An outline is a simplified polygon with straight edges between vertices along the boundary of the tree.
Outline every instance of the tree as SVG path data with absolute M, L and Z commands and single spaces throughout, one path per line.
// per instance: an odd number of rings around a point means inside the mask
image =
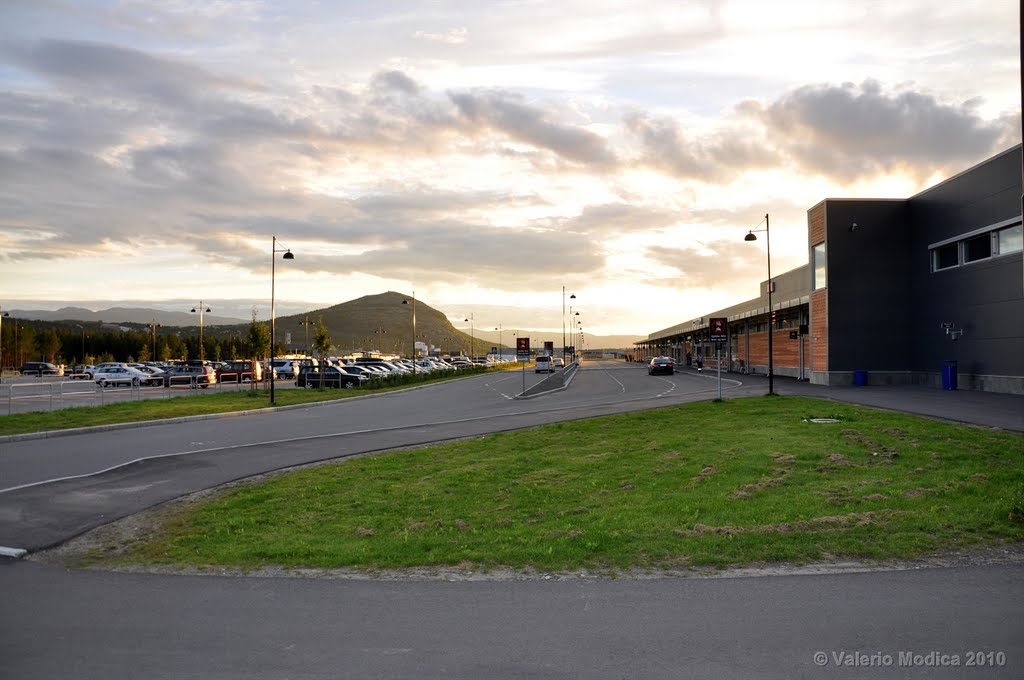
M 318 319 L 315 329 L 315 334 L 313 346 L 319 354 L 320 366 L 320 388 L 324 388 L 324 383 L 326 368 L 324 362 L 324 358 L 331 348 L 331 340 L 328 332 L 321 315 Z
M 252 312 L 252 318 L 248 332 L 247 339 L 248 349 L 251 355 L 258 359 L 267 358 L 271 345 L 270 331 L 266 324 L 258 321 L 256 309 L 254 306 Z
M 37 336 L 36 341 L 36 347 L 41 355 L 46 361 L 53 362 L 56 360 L 56 356 L 61 347 L 61 343 L 60 338 L 57 333 L 53 328 L 48 328 Z

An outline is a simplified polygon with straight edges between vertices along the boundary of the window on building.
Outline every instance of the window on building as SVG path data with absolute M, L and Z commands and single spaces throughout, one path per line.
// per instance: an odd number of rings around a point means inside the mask
M 954 267 L 959 265 L 959 243 L 952 243 L 937 248 L 933 251 L 934 255 L 934 261 L 933 266 L 935 271 Z
M 827 274 L 826 247 L 824 242 L 813 247 L 812 257 L 813 259 L 813 271 L 814 275 L 813 288 L 815 290 L 822 289 L 827 287 Z
M 1021 224 L 999 230 L 996 234 L 996 239 L 997 253 L 1001 255 L 1014 252 L 1018 252 L 1024 249 L 1024 231 Z
M 964 243 L 964 262 L 972 262 L 989 258 L 992 254 L 992 233 L 987 233 L 965 240 Z
M 1024 247 L 1024 235 L 1021 223 L 999 229 L 997 224 L 986 230 L 979 230 L 963 236 L 960 240 L 930 246 L 933 271 L 938 271 L 1011 253 L 1020 252 Z

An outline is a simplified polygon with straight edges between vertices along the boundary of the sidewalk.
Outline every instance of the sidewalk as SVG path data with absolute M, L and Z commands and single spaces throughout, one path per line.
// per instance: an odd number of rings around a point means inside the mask
M 835 387 L 816 385 L 786 377 L 774 376 L 774 389 L 777 394 L 809 396 L 892 410 L 957 422 L 997 428 L 1024 433 L 1024 395 L 1018 395 L 967 390 L 945 390 L 920 386 L 851 386 Z M 748 386 L 762 384 L 766 393 L 768 388 L 767 376 L 722 374 L 731 378 L 740 379 Z

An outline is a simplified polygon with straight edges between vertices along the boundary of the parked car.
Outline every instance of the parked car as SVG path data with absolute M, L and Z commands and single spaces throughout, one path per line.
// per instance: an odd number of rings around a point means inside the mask
M 250 360 L 234 360 L 236 361 L 227 362 L 216 370 L 217 379 L 219 383 L 232 382 L 259 382 L 263 380 L 263 372 L 262 365 L 258 362 L 254 362 Z
M 564 368 L 565 364 L 564 359 L 561 357 L 555 357 L 553 360 L 555 369 L 556 368 Z
M 298 364 L 296 360 L 290 359 L 273 359 L 271 362 L 271 369 L 275 370 L 277 379 L 292 379 L 297 377 L 298 369 Z
M 672 375 L 674 372 L 674 362 L 671 358 L 665 356 L 652 358 L 648 366 L 648 371 L 649 375 L 655 375 L 661 373 Z
M 323 386 L 331 388 L 346 388 L 350 389 L 358 386 L 361 382 L 360 376 L 350 374 L 332 366 L 324 367 L 323 378 Z M 295 383 L 297 387 L 308 388 L 319 388 L 321 383 L 321 371 L 312 367 L 306 367 L 299 372 Z
M 162 380 L 158 377 L 128 366 L 116 366 L 94 372 L 92 379 L 99 387 L 117 386 L 133 386 L 161 384 Z
M 212 366 L 192 365 L 175 365 L 167 368 L 161 377 L 162 383 L 167 387 L 188 385 L 193 388 L 199 387 L 206 388 L 217 382 L 217 375 Z
M 77 364 L 65 368 L 64 376 L 73 380 L 78 379 L 92 380 L 96 370 L 95 366 L 86 364 Z
M 29 375 L 42 376 L 46 375 L 53 376 L 62 375 L 63 371 L 54 364 L 46 362 L 24 362 L 19 370 L 22 375 Z
M 537 355 L 535 363 L 535 373 L 548 372 L 554 373 L 555 371 L 554 363 L 551 356 L 545 355 Z

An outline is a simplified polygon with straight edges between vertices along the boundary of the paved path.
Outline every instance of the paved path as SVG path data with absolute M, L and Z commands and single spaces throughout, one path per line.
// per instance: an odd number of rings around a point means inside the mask
M 746 578 L 678 578 L 627 580 L 541 578 L 497 581 L 383 581 L 140 575 L 70 571 L 27 560 L 0 560 L 0 678 L 417 678 L 678 678 L 957 677 L 1018 678 L 1024 674 L 1024 567 L 1016 565 Z M 715 397 L 716 385 L 706 374 L 649 378 L 641 366 L 591 365 L 555 400 L 511 401 L 509 386 L 493 379 L 459 381 L 444 393 L 426 390 L 329 406 L 0 444 L 0 488 L 23 487 L 0 493 L 0 544 L 40 547 L 168 498 L 267 469 L 362 451 Z M 805 394 L 1022 431 L 1022 397 L 902 388 L 822 388 L 779 378 L 775 386 L 781 394 Z M 746 376 L 727 387 L 727 397 L 765 393 L 766 379 Z M 995 667 L 965 669 L 971 652 L 991 652 Z M 453 415 L 454 403 L 473 403 L 472 409 Z M 57 483 L 45 480 L 72 473 L 85 475 Z M 956 660 L 959 667 L 927 665 Z M 133 462 L 140 450 L 154 456 Z

